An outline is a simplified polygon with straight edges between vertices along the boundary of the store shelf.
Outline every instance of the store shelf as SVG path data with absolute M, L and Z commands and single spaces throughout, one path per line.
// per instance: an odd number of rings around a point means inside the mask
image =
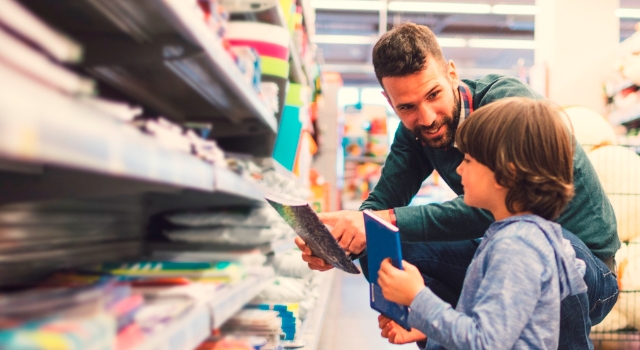
M 193 350 L 211 334 L 211 319 L 209 311 L 203 304 L 196 304 L 184 315 L 177 321 L 169 324 L 167 328 L 161 330 L 147 337 L 145 341 L 139 346 L 134 349 L 139 350 Z
M 17 175 L 10 173 L 2 177 L 9 186 L 5 186 L 0 190 L 2 201 L 24 199 L 52 198 L 58 195 L 84 196 L 101 195 L 124 195 L 148 192 L 158 192 L 170 198 L 181 196 L 184 201 L 196 201 L 204 205 L 211 202 L 210 193 L 219 192 L 245 200 L 262 201 L 262 194 L 257 184 L 224 168 L 214 166 L 191 155 L 163 147 L 151 137 L 126 124 L 71 97 L 53 90 L 0 64 L 0 104 L 0 159 L 19 171 L 20 167 L 31 176 Z
M 624 107 L 626 108 L 619 109 L 609 114 L 609 122 L 614 125 L 619 124 L 629 124 L 640 120 L 640 103 L 635 105 Z
M 322 272 L 321 275 L 322 280 L 319 284 L 320 288 L 319 293 L 319 297 L 314 307 L 305 320 L 301 328 L 301 337 L 305 344 L 304 349 L 307 350 L 316 350 L 320 339 L 325 314 L 329 303 L 329 300 L 336 273 L 334 268 L 333 270 Z
M 262 273 L 249 275 L 245 280 L 235 285 L 230 286 L 216 295 L 216 300 L 208 304 L 211 316 L 212 329 L 216 329 L 220 327 L 230 318 L 234 315 L 261 292 L 268 284 L 272 283 L 272 280 L 275 275 L 273 269 L 265 268 Z
M 86 49 L 85 66 L 89 72 L 167 117 L 179 121 L 205 121 L 213 123 L 212 137 L 217 138 L 244 136 L 266 133 L 275 134 L 277 130 L 277 122 L 274 116 L 260 100 L 257 94 L 244 80 L 233 62 L 224 50 L 220 41 L 205 24 L 198 11 L 197 3 L 178 0 L 143 0 L 134 2 L 123 0 L 99 0 L 93 1 L 61 0 L 54 3 L 47 1 L 36 0 L 25 2 L 31 9 L 81 42 Z
M 292 82 L 307 86 L 309 85 L 309 81 L 301 60 L 301 56 L 300 51 L 291 39 L 290 46 L 290 58 L 291 56 L 290 75 Z
M 384 164 L 386 159 L 385 157 L 376 157 L 360 156 L 356 157 L 352 156 L 347 156 L 346 158 L 345 156 L 345 161 L 350 161 L 363 163 L 368 162 L 380 164 Z

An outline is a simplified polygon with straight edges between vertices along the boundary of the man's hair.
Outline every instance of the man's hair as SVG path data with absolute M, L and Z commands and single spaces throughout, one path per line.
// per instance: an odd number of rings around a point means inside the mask
M 469 116 L 459 127 L 456 137 L 457 147 L 493 171 L 498 184 L 508 189 L 505 204 L 510 213 L 529 211 L 548 220 L 556 219 L 573 195 L 573 160 L 574 146 L 573 139 L 568 128 L 561 118 L 561 110 L 549 102 L 519 97 L 502 99 L 480 108 Z
M 382 87 L 382 78 L 387 77 L 404 77 L 421 71 L 427 68 L 427 59 L 431 57 L 433 63 L 445 68 L 446 63 L 440 47 L 434 34 L 428 27 L 411 23 L 404 23 L 395 27 L 381 36 L 373 49 L 373 64 L 376 76 Z

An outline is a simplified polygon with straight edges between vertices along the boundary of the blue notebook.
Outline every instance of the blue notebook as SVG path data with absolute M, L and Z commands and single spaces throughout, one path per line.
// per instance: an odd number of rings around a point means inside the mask
M 398 228 L 391 224 L 383 220 L 369 210 L 364 210 L 364 219 L 366 235 L 370 290 L 370 307 L 391 319 L 407 330 L 411 330 L 408 322 L 409 308 L 405 306 L 386 300 L 383 296 L 381 288 L 377 283 L 378 278 L 378 274 L 382 261 L 390 257 L 393 265 L 402 270 L 402 255 Z

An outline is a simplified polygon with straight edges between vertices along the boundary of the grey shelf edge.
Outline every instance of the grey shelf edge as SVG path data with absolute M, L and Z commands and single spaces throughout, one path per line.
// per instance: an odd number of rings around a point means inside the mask
M 301 61 L 300 52 L 295 44 L 291 38 L 290 45 L 290 54 L 292 66 L 292 77 L 294 82 L 305 86 L 309 86 L 309 81 L 306 73 Z
M 163 10 L 164 14 L 175 26 L 178 31 L 183 35 L 196 43 L 205 50 L 212 60 L 222 68 L 223 77 L 229 87 L 242 96 L 248 106 L 271 128 L 273 132 L 277 132 L 277 122 L 274 114 L 269 111 L 249 85 L 243 82 L 239 71 L 231 59 L 225 52 L 219 39 L 214 36 L 201 19 L 196 16 L 196 12 L 189 6 L 189 2 L 181 0 L 156 0 Z
M 319 297 L 314 308 L 310 315 L 308 315 L 302 326 L 301 335 L 305 343 L 304 350 L 316 350 L 319 342 L 325 315 L 329 303 L 329 299 L 336 276 L 336 271 L 333 269 L 322 273 L 321 272 L 322 280 L 320 284 Z
M 212 330 L 220 327 L 254 298 L 271 283 L 275 275 L 273 269 L 264 269 L 265 273 L 250 275 L 244 280 L 222 292 L 214 301 L 208 303 L 208 309 L 210 310 Z
M 227 169 L 207 163 L 192 155 L 162 147 L 151 137 L 101 111 L 94 109 L 74 98 L 49 88 L 5 66 L 0 63 L 0 90 L 6 92 L 0 95 L 0 158 L 28 164 L 59 166 L 97 173 L 119 178 L 126 178 L 208 192 L 220 191 L 251 199 L 262 200 L 263 196 L 257 184 L 238 175 Z

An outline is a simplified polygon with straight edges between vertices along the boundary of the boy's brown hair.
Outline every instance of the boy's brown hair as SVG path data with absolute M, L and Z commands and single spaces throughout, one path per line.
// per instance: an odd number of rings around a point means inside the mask
M 561 110 L 547 101 L 516 97 L 502 99 L 480 108 L 469 116 L 458 128 L 456 142 L 460 151 L 468 154 L 493 171 L 498 184 L 508 189 L 505 204 L 510 213 L 529 211 L 548 220 L 556 219 L 573 196 L 573 164 L 574 142 L 569 130 L 561 118 Z
M 446 67 L 446 62 L 443 55 L 435 35 L 428 27 L 411 23 L 404 23 L 395 27 L 381 36 L 373 49 L 372 57 L 375 74 L 383 89 L 382 78 L 387 77 L 402 77 L 417 73 L 425 69 L 427 65 L 427 60 L 429 57 L 431 63 L 440 65 L 442 69 Z

